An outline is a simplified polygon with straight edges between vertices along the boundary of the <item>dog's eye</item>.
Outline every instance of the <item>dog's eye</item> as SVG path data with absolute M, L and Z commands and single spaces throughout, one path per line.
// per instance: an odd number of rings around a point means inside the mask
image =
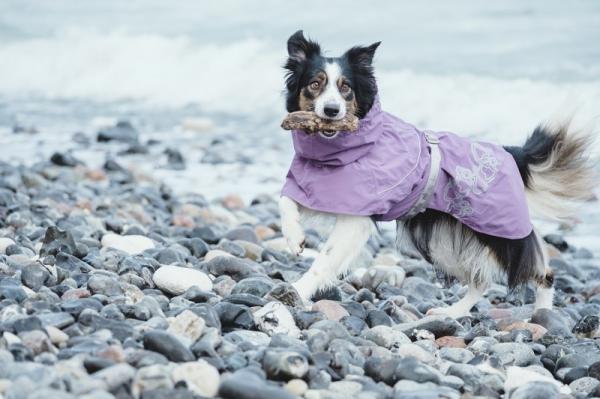
M 315 90 L 319 89 L 320 85 L 320 83 L 316 81 L 310 84 L 310 88 L 314 90 Z
M 348 93 L 350 90 L 350 86 L 348 84 L 344 83 L 344 85 L 343 83 L 340 89 L 342 93 Z

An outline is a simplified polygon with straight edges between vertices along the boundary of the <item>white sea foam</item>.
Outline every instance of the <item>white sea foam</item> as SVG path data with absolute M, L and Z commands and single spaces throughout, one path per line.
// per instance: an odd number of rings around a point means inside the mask
M 283 114 L 283 72 L 281 65 L 285 57 L 285 48 L 274 49 L 264 41 L 249 38 L 223 45 L 201 43 L 182 36 L 175 37 L 138 34 L 116 31 L 106 34 L 80 29 L 69 29 L 54 36 L 0 43 L 0 59 L 10 61 L 0 63 L 0 94 L 6 98 L 83 99 L 102 102 L 130 100 L 142 101 L 153 107 L 177 108 L 192 104 L 198 105 L 206 112 L 223 112 L 233 115 L 257 115 L 268 118 Z M 469 75 L 437 75 L 400 69 L 378 68 L 378 79 L 384 108 L 418 126 L 482 137 L 510 144 L 517 143 L 537 124 L 562 109 L 577 109 L 579 118 L 590 120 L 600 116 L 600 82 L 595 81 L 562 83 L 527 79 L 507 79 Z

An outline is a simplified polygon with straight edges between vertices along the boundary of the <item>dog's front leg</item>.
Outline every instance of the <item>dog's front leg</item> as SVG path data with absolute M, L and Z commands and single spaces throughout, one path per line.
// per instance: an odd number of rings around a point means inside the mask
M 304 231 L 300 223 L 300 216 L 299 207 L 297 203 L 288 197 L 282 196 L 279 201 L 279 205 L 281 218 L 282 233 L 286 240 L 290 251 L 296 255 L 299 255 L 302 251 L 304 247 L 305 239 Z
M 356 258 L 374 230 L 374 223 L 369 217 L 359 216 L 337 215 L 335 225 L 332 232 L 308 271 L 293 285 L 296 289 L 304 301 L 308 302 L 313 294 L 319 289 L 331 284 L 336 280 L 338 276 L 344 272 L 352 261 Z

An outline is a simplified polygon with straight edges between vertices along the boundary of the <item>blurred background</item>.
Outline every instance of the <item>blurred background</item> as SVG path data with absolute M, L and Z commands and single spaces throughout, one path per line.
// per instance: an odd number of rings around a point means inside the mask
M 307 1 L 302 2 L 225 0 L 215 1 L 129 1 L 105 0 L 100 2 L 4 0 L 0 4 L 0 145 L 3 161 L 33 163 L 58 150 L 71 154 L 89 165 L 101 165 L 107 158 L 118 157 L 120 163 L 164 180 L 177 191 L 195 191 L 212 199 L 235 191 L 247 201 L 260 193 L 277 194 L 292 156 L 289 135 L 278 128 L 285 111 L 283 103 L 283 69 L 287 37 L 300 28 L 334 57 L 354 45 L 383 41 L 374 60 L 384 109 L 422 128 L 438 129 L 508 144 L 520 143 L 538 122 L 576 111 L 577 120 L 592 124 L 600 114 L 600 2 L 590 0 L 573 2 L 517 0 L 497 2 L 466 1 L 389 2 Z M 127 121 L 139 135 L 139 143 L 96 143 L 97 132 L 120 121 Z

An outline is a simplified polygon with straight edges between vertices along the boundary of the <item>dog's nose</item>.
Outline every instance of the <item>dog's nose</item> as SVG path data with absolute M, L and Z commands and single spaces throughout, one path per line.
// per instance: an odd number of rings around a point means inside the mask
M 340 109 L 339 105 L 335 104 L 326 104 L 324 107 L 324 112 L 326 116 L 330 117 L 334 117 L 339 114 Z

